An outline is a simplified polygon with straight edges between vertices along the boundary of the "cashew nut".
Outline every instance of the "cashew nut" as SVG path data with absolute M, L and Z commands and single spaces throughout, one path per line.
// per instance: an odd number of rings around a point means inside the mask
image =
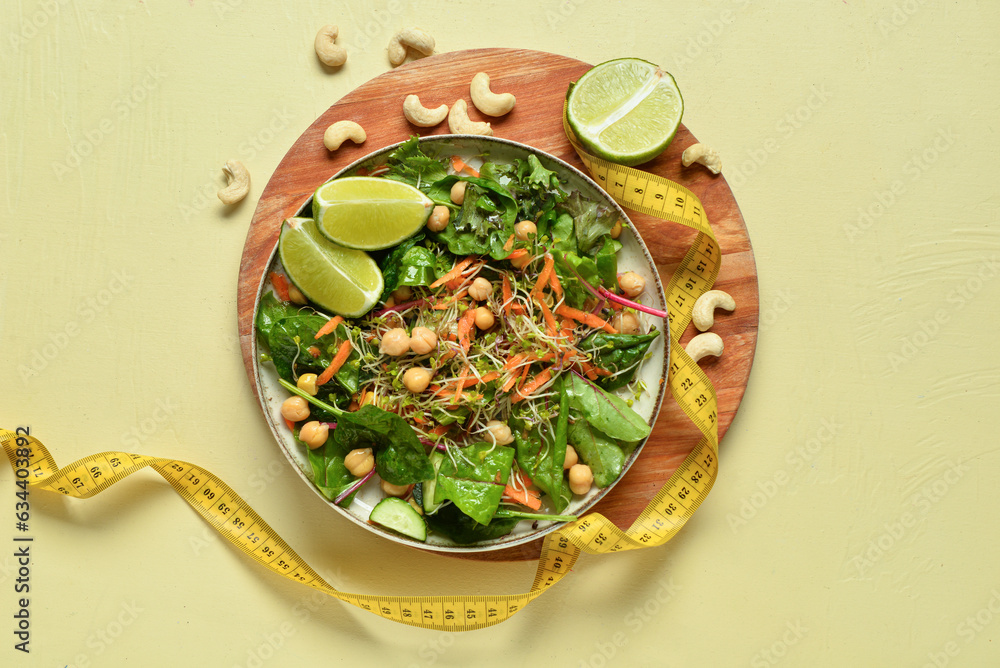
M 496 117 L 504 115 L 511 111 L 515 104 L 515 95 L 508 93 L 498 94 L 491 91 L 490 86 L 490 76 L 484 72 L 479 72 L 473 78 L 470 87 L 470 94 L 474 105 L 481 112 L 487 115 Z
M 388 55 L 391 65 L 397 66 L 403 63 L 406 58 L 408 47 L 425 55 L 429 55 L 433 53 L 435 46 L 435 40 L 430 34 L 418 28 L 406 28 L 395 34 L 391 39 L 388 46 Z
M 450 131 L 454 134 L 464 134 L 493 135 L 492 128 L 488 122 L 483 122 L 473 121 L 468 117 L 467 104 L 464 99 L 459 99 L 452 106 L 448 115 L 448 122 Z
M 228 160 L 223 168 L 223 170 L 227 177 L 228 185 L 217 193 L 219 198 L 224 204 L 229 205 L 235 204 L 245 198 L 249 191 L 250 183 L 250 178 L 249 173 L 244 165 L 239 160 Z
M 325 130 L 323 142 L 326 148 L 331 151 L 336 151 L 345 140 L 349 139 L 358 144 L 363 143 L 366 139 L 366 134 L 362 126 L 353 121 L 345 120 L 335 122 Z
M 707 332 L 694 336 L 688 343 L 685 349 L 687 353 L 696 363 L 706 356 L 711 355 L 719 357 L 723 354 L 724 346 L 722 339 L 718 334 Z
M 692 319 L 696 327 L 700 331 L 705 331 L 711 328 L 714 323 L 714 312 L 715 308 L 722 308 L 728 311 L 733 311 L 736 307 L 734 299 L 726 292 L 719 290 L 710 290 L 699 297 L 693 306 Z
M 696 143 L 685 149 L 682 155 L 682 163 L 686 167 L 696 162 L 702 164 L 714 174 L 720 174 L 722 166 L 721 158 L 717 151 L 701 143 Z
M 421 103 L 418 96 L 414 94 L 410 94 L 404 99 L 403 108 L 404 115 L 409 122 L 420 127 L 432 127 L 441 123 L 448 115 L 449 109 L 447 104 L 443 104 L 435 108 L 431 109 L 424 107 Z
M 332 67 L 338 67 L 343 65 L 347 59 L 347 51 L 342 47 L 335 43 L 339 33 L 338 25 L 326 25 L 317 33 L 314 44 L 316 53 L 320 60 L 326 65 Z

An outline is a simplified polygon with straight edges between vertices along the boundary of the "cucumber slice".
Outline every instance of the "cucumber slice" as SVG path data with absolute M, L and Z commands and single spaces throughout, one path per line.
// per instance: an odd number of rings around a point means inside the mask
M 424 519 L 408 502 L 396 497 L 388 497 L 379 502 L 373 509 L 369 518 L 370 522 L 420 541 L 426 541 L 427 529 Z
M 420 483 L 422 495 L 423 506 L 425 513 L 434 513 L 443 503 L 435 503 L 434 500 L 437 476 L 445 457 L 440 451 L 434 450 L 429 456 L 435 474 L 433 479 Z

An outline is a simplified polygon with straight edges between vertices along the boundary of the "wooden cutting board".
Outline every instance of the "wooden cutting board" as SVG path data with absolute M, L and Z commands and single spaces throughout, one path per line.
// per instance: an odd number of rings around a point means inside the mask
M 586 171 L 565 136 L 560 118 L 567 85 L 578 78 L 592 66 L 574 59 L 540 51 L 490 48 L 446 53 L 416 60 L 373 79 L 342 98 L 313 123 L 292 146 L 262 192 L 248 232 L 241 263 L 238 290 L 238 325 L 243 359 L 252 387 L 255 358 L 252 336 L 254 301 L 284 219 L 293 216 L 318 187 L 341 168 L 375 150 L 415 135 L 448 134 L 447 121 L 434 128 L 418 128 L 408 123 L 401 112 L 404 96 L 414 92 L 428 108 L 466 98 L 471 119 L 491 121 L 496 136 L 518 141 L 553 154 Z M 641 168 L 685 185 L 702 200 L 724 256 L 716 287 L 732 294 L 738 307 L 731 315 L 719 310 L 713 330 L 725 340 L 725 354 L 720 358 L 706 358 L 702 365 L 718 392 L 720 439 L 730 426 L 744 394 L 753 360 L 758 328 L 758 285 L 753 253 L 744 220 L 724 177 L 712 175 L 700 165 L 684 168 L 679 160 L 683 149 L 697 141 L 683 124 L 667 152 Z M 668 394 L 651 436 L 625 478 L 593 508 L 622 527 L 628 527 L 700 439 L 700 434 Z M 694 240 L 695 232 L 642 214 L 628 212 L 654 258 L 666 283 Z M 489 73 L 493 91 L 515 93 L 518 102 L 512 112 L 499 119 L 483 117 L 471 104 L 469 82 L 480 70 Z M 349 142 L 332 154 L 322 145 L 323 132 L 330 124 L 344 119 L 357 121 L 366 129 L 367 142 L 356 146 Z M 538 559 L 541 540 L 505 550 L 467 555 L 469 559 L 502 561 Z M 681 339 L 682 346 L 694 334 L 692 325 Z M 726 471 L 723 458 L 722 481 Z

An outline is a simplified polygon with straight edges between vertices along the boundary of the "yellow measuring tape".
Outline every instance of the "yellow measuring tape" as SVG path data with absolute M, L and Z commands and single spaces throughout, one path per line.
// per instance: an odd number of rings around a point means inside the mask
M 489 627 L 507 619 L 568 574 L 581 552 L 598 554 L 663 545 L 681 529 L 710 491 L 718 470 L 717 399 L 710 380 L 677 342 L 691 319 L 692 305 L 699 295 L 711 288 L 718 273 L 721 255 L 699 199 L 684 187 L 656 175 L 610 163 L 588 154 L 579 144 L 563 118 L 568 137 L 594 178 L 623 206 L 698 230 L 697 238 L 670 281 L 666 291 L 671 340 L 668 382 L 675 399 L 703 434 L 703 438 L 629 528 L 624 531 L 599 513 L 592 513 L 545 536 L 537 571 L 530 591 L 522 594 L 487 596 L 383 596 L 340 592 L 324 580 L 227 484 L 207 470 L 187 462 L 112 451 L 86 457 L 60 469 L 42 443 L 28 434 L 0 429 L 0 440 L 18 479 L 33 487 L 79 498 L 89 498 L 137 471 L 149 466 L 165 478 L 183 499 L 235 546 L 268 569 L 382 617 L 408 625 L 450 631 L 462 631 Z

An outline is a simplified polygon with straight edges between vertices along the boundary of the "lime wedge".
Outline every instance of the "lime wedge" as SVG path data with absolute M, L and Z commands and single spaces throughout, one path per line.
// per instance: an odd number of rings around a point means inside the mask
M 591 152 L 599 157 L 621 164 L 631 166 L 646 162 L 663 152 L 671 142 L 681 121 L 683 110 L 683 99 L 672 76 L 654 64 L 636 58 L 623 58 L 605 62 L 592 68 L 570 87 L 567 96 L 567 120 L 582 144 Z
M 292 218 L 285 221 L 279 239 L 279 255 L 289 279 L 308 299 L 321 308 L 346 317 L 357 317 L 367 313 L 379 299 L 384 287 L 382 274 L 373 259 L 363 251 L 341 247 L 331 242 L 318 232 L 314 219 L 308 218 Z
M 417 188 L 401 182 L 377 177 L 346 177 L 328 182 L 317 189 L 313 201 L 313 214 L 320 232 L 331 241 L 346 247 L 367 250 L 383 249 L 396 245 L 417 232 L 425 223 L 433 209 L 433 202 Z

